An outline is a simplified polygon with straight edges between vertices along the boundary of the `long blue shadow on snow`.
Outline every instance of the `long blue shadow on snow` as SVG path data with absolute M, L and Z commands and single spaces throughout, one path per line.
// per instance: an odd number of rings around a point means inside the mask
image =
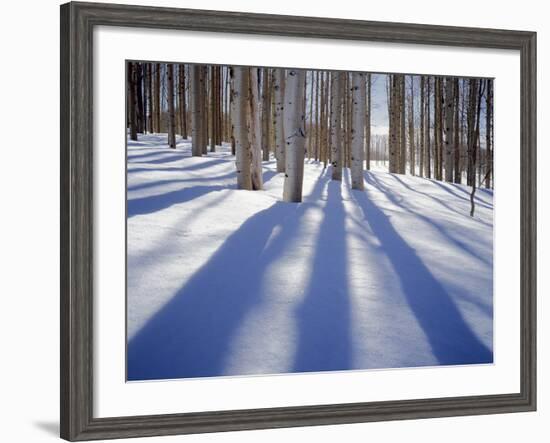
M 352 365 L 350 302 L 348 285 L 345 223 L 346 215 L 342 200 L 341 182 L 331 181 L 327 185 L 326 204 L 323 209 L 324 218 L 321 223 L 317 241 L 317 246 L 313 260 L 309 283 L 302 303 L 295 312 L 298 331 L 298 342 L 293 372 L 313 372 L 351 369 Z
M 127 377 L 129 381 L 214 376 L 226 375 L 225 365 L 233 338 L 247 313 L 262 300 L 260 290 L 264 273 L 268 266 L 279 257 L 298 234 L 300 225 L 300 218 L 311 204 L 306 203 L 298 204 L 279 202 L 247 219 L 223 244 L 206 264 L 189 279 L 167 304 L 146 323 L 129 342 L 127 348 Z M 310 197 L 311 202 L 319 198 L 326 179 L 319 179 Z M 275 226 L 281 227 L 277 240 L 267 244 Z
M 138 215 L 149 214 L 169 207 L 175 204 L 183 203 L 202 196 L 208 193 L 221 190 L 234 188 L 234 185 L 212 185 L 208 186 L 198 185 L 172 191 L 156 195 L 138 198 L 128 199 L 127 214 L 128 218 Z M 178 179 L 147 182 L 128 187 L 128 191 L 135 191 L 163 185 L 167 184 L 182 183 L 193 181 L 220 179 L 231 177 L 234 173 L 232 172 L 221 176 L 207 178 L 185 179 Z M 265 184 L 278 173 L 274 171 L 264 171 L 263 176 Z
M 420 191 L 415 189 L 400 178 L 399 178 L 397 174 L 389 174 L 389 176 L 398 182 L 402 186 L 412 192 L 414 192 L 427 198 L 431 200 L 440 205 L 449 211 L 466 218 L 472 221 L 472 219 L 469 215 L 469 210 L 460 211 L 454 208 L 446 202 L 426 192 Z M 491 227 L 491 225 L 479 219 L 473 218 L 474 221 L 489 227 Z M 446 188 L 440 184 L 437 185 L 446 190 Z
M 155 168 L 137 167 L 128 168 L 127 172 L 130 173 L 142 172 L 161 171 L 186 171 L 197 170 L 207 168 L 213 165 L 221 163 L 227 163 L 227 159 L 218 158 L 216 159 L 212 159 L 207 161 L 186 166 L 163 166 Z M 179 156 L 180 159 L 185 159 L 190 157 L 183 156 Z M 158 163 L 160 162 L 147 161 L 143 163 Z
M 182 179 L 171 179 L 148 181 L 129 186 L 128 187 L 128 191 L 135 191 L 145 189 L 158 187 L 166 185 L 179 184 L 191 183 L 209 181 L 224 180 L 236 175 L 233 171 L 222 175 L 212 176 L 198 177 L 194 177 Z
M 140 198 L 128 199 L 127 206 L 127 219 L 137 215 L 149 214 L 155 212 L 165 209 L 173 205 L 186 202 L 202 196 L 211 192 L 218 191 L 230 188 L 227 186 L 216 185 L 214 186 L 195 186 L 168 192 L 158 195 L 154 195 Z
M 128 159 L 129 163 L 142 163 L 158 165 L 167 164 L 180 160 L 190 157 L 183 152 L 172 151 L 171 153 L 163 153 L 162 157 L 156 158 L 152 158 L 154 159 L 149 158 L 141 160 L 139 159 L 135 159 L 138 161 L 134 161 L 135 157 L 129 157 Z
M 444 190 L 450 194 L 460 199 L 466 201 L 469 205 L 470 201 L 470 193 L 466 190 L 461 187 L 457 184 L 453 183 L 447 183 L 443 184 L 435 180 L 432 180 L 432 183 Z M 477 189 L 474 199 L 475 204 L 488 209 L 493 209 L 493 204 L 490 203 L 479 197 L 479 193 L 480 189 Z M 453 189 L 460 191 L 463 195 L 453 191 Z
M 361 209 L 365 219 L 381 243 L 382 248 L 389 259 L 399 279 L 405 297 L 420 326 L 424 332 L 431 346 L 432 352 L 441 365 L 492 363 L 494 354 L 478 338 L 466 323 L 457 307 L 447 292 L 431 273 L 412 247 L 402 238 L 392 225 L 390 219 L 371 201 L 366 192 L 353 192 L 353 197 Z
M 174 157 L 181 158 L 189 156 L 182 153 L 178 155 L 172 149 L 163 151 L 156 149 L 148 152 L 141 152 L 129 151 L 127 159 L 130 163 L 137 163 L 148 162 L 148 159 L 152 157 L 164 158 L 168 157 L 169 158 Z M 151 145 L 151 148 L 155 148 L 157 146 Z
M 388 199 L 394 204 L 400 207 L 426 223 L 432 226 L 441 234 L 446 237 L 459 248 L 486 265 L 492 267 L 492 262 L 475 251 L 463 241 L 456 237 L 450 234 L 446 228 L 442 224 L 437 222 L 433 219 L 427 217 L 419 212 L 412 209 L 403 203 L 403 198 L 399 198 L 394 191 L 385 185 L 373 174 L 369 172 L 365 172 L 364 177 L 366 182 L 385 194 Z

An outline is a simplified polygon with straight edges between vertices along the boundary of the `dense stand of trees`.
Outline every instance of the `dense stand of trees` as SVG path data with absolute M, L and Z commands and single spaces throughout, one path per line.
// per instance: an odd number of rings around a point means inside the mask
M 353 189 L 363 189 L 363 170 L 370 169 L 373 162 L 382 163 L 393 173 L 414 175 L 455 183 L 464 183 L 472 187 L 472 216 L 474 212 L 473 197 L 476 187 L 493 188 L 493 79 L 459 78 L 419 75 L 354 73 L 331 71 L 179 64 L 129 62 L 127 68 L 127 123 L 130 140 L 137 140 L 142 133 L 166 133 L 168 147 L 176 148 L 178 137 L 192 140 L 192 155 L 201 156 L 214 151 L 224 143 L 230 144 L 236 163 L 238 187 L 242 189 L 262 190 L 262 162 L 275 158 L 277 171 L 285 174 L 283 199 L 287 201 L 301 201 L 305 158 L 332 166 L 332 179 L 341 181 L 343 168 L 350 168 Z M 387 133 L 372 134 L 372 112 L 382 112 L 377 99 L 387 104 Z M 376 82 L 383 93 L 374 98 L 373 86 Z

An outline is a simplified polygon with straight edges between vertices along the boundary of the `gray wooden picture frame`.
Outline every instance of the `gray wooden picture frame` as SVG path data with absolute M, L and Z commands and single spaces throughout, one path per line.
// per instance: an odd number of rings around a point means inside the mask
M 61 230 L 61 437 L 70 441 L 303 426 L 528 411 L 536 410 L 536 33 L 515 31 L 303 17 L 87 3 L 69 3 L 61 6 L 61 158 L 61 202 L 60 206 Z M 521 172 L 519 185 L 521 189 L 521 313 L 521 388 L 519 393 L 410 400 L 175 414 L 100 418 L 93 417 L 93 172 L 92 118 L 93 28 L 100 25 L 127 27 L 224 32 L 268 35 L 455 46 L 463 47 L 509 49 L 519 51 L 521 60 Z

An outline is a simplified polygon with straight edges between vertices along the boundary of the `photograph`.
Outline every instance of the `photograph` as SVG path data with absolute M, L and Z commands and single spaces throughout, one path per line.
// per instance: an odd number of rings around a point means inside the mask
M 126 59 L 126 381 L 131 382 L 210 377 L 253 376 L 493 364 L 493 285 L 494 149 L 493 126 L 494 79 L 415 74 L 272 67 L 214 65 Z

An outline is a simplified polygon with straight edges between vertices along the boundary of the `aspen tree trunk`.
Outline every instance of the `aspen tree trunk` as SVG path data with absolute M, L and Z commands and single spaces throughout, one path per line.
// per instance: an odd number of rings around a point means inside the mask
M 159 134 L 160 130 L 160 98 L 161 94 L 160 87 L 160 63 L 156 63 L 154 73 L 154 103 L 153 101 L 154 115 L 153 119 L 154 127 L 154 132 Z
M 200 80 L 202 65 L 192 65 L 190 74 L 191 101 L 192 123 L 192 156 L 202 156 L 203 148 L 201 144 L 202 140 L 202 134 L 203 130 L 202 127 L 203 123 L 202 108 L 202 98 Z
M 352 73 L 352 125 L 351 134 L 352 138 L 351 145 L 351 167 L 352 189 L 364 190 L 363 170 L 364 160 L 364 138 L 366 117 L 365 113 L 366 87 L 365 75 L 361 73 Z
M 414 121 L 414 77 L 412 76 L 410 77 L 411 83 L 410 97 L 408 114 L 409 132 L 409 157 L 410 161 L 409 170 L 411 175 L 416 175 L 416 165 L 415 144 Z
M 454 183 L 461 183 L 460 156 L 460 136 L 459 113 L 460 92 L 459 83 L 459 79 L 454 79 L 454 92 L 455 90 L 454 99 Z
M 419 145 L 419 176 L 422 177 L 424 176 L 425 144 L 425 132 L 424 128 L 425 118 L 425 77 L 421 75 L 420 82 L 420 112 Z
M 468 146 L 467 149 L 468 156 L 467 177 L 467 186 L 475 186 L 475 117 L 476 103 L 477 79 L 469 79 L 469 98 L 467 118 L 467 132 L 468 130 L 467 141 Z
M 345 158 L 344 166 L 349 168 L 351 164 L 351 126 L 352 114 L 351 81 L 350 74 L 346 72 L 345 76 L 346 80 L 345 89 L 345 98 L 346 100 L 344 109 L 345 115 L 345 139 L 346 143 L 345 154 L 344 160 Z
M 128 88 L 128 103 L 129 107 L 128 111 L 129 115 L 130 139 L 137 142 L 137 132 L 136 109 L 136 103 L 135 78 L 134 65 L 132 62 L 128 62 L 127 67 L 127 72 L 128 80 L 127 78 Z
M 313 155 L 313 138 L 314 134 L 313 125 L 313 100 L 314 88 L 313 71 L 309 71 L 310 84 L 309 105 L 309 121 L 307 135 L 307 155 L 309 160 Z M 306 104 L 308 99 L 306 93 L 305 95 Z M 307 74 L 306 79 L 305 87 L 307 88 Z
M 173 64 L 167 64 L 167 91 L 168 113 L 168 143 L 170 148 L 175 149 L 176 147 L 175 124 L 174 96 L 174 75 Z
M 285 136 L 283 123 L 284 119 L 285 98 L 284 94 L 285 82 L 285 70 L 280 68 L 274 69 L 273 87 L 275 98 L 275 112 L 274 116 L 275 134 L 275 151 L 277 168 L 277 172 L 285 172 Z
M 367 72 L 366 77 L 366 112 L 365 135 L 365 151 L 366 169 L 370 171 L 371 165 L 371 102 L 371 91 L 372 85 L 371 74 Z
M 269 68 L 263 68 L 262 83 L 262 129 L 261 133 L 262 147 L 262 157 L 263 161 L 269 161 L 269 152 L 271 109 L 270 84 L 270 72 Z
M 425 132 L 426 130 L 425 139 L 425 151 L 426 155 L 425 164 L 425 178 L 431 178 L 431 133 L 430 129 L 431 123 L 431 108 L 430 104 L 431 100 L 431 81 L 430 76 L 426 78 L 427 85 L 426 108 L 426 123 Z
M 343 158 L 341 125 L 342 103 L 342 95 L 343 79 L 341 79 L 341 73 L 335 72 L 331 72 L 331 108 L 330 112 L 331 116 L 331 153 L 332 175 L 332 180 L 342 180 L 342 162 Z
M 447 77 L 445 80 L 445 127 L 444 125 L 445 133 L 445 181 L 449 182 L 453 182 L 453 178 L 454 142 L 454 133 L 453 129 L 454 115 L 454 84 L 453 79 Z
M 286 138 L 285 176 L 283 194 L 283 200 L 287 202 L 302 202 L 302 193 L 305 151 L 305 115 L 304 96 L 305 78 L 306 74 L 305 70 L 298 70 L 292 69 L 288 71 L 285 89 L 284 131 Z
M 321 72 L 316 70 L 315 77 L 315 82 L 316 86 L 315 91 L 315 125 L 314 158 L 316 162 L 319 161 L 320 155 L 320 145 L 321 111 L 320 107 L 321 93 L 321 86 L 320 82 L 321 76 Z
M 201 102 L 202 109 L 201 114 L 203 119 L 202 126 L 201 142 L 202 152 L 203 155 L 207 155 L 208 151 L 209 137 L 209 131 L 208 112 L 209 108 L 208 103 L 208 90 L 207 86 L 208 82 L 208 66 L 204 65 L 201 65 L 200 80 Z
M 400 87 L 399 94 L 399 103 L 400 141 L 399 139 L 400 147 L 400 168 L 399 172 L 402 174 L 406 174 L 407 154 L 406 131 L 406 107 L 405 84 L 405 78 L 404 74 L 399 76 L 400 81 L 399 86 Z
M 441 79 L 438 77 L 435 78 L 434 93 L 434 143 L 435 141 L 434 150 L 434 177 L 437 181 L 442 179 L 439 175 L 439 151 L 441 148 L 439 141 L 439 135 L 441 132 L 441 128 L 440 124 L 441 122 L 439 117 L 441 112 L 441 90 L 440 83 Z
M 475 127 L 473 137 L 473 141 L 472 158 L 474 175 L 471 193 L 470 196 L 470 202 L 471 206 L 470 215 L 472 217 L 474 216 L 475 206 L 475 200 L 474 200 L 476 189 L 475 169 L 476 163 L 476 156 L 479 143 L 480 136 L 480 132 L 481 102 L 483 94 L 483 80 L 479 80 L 479 84 L 478 89 L 476 105 L 477 105 L 474 118 L 475 122 Z
M 389 135 L 389 173 L 398 173 L 399 171 L 399 124 L 399 80 L 397 75 L 394 74 L 389 77 L 390 81 L 389 90 Z
M 325 79 L 325 72 L 320 72 L 321 81 L 320 100 L 320 123 L 319 160 L 324 163 L 324 167 L 326 167 L 327 157 L 326 153 L 327 149 L 326 132 L 327 134 L 326 115 L 326 106 L 328 101 L 326 92 L 327 86 L 327 82 Z
M 144 121 L 143 114 L 143 101 L 142 80 L 143 76 L 141 63 L 134 63 L 135 78 L 136 100 L 136 109 L 137 117 L 136 115 L 137 125 L 137 133 L 145 133 L 143 125 Z
M 218 144 L 221 146 L 223 142 L 223 135 L 224 131 L 223 124 L 224 126 L 223 105 L 223 76 L 222 67 L 218 65 L 217 70 L 217 89 L 218 93 L 217 97 L 218 103 Z
M 259 69 L 255 68 L 249 68 L 249 86 L 248 90 L 249 104 L 249 142 L 251 153 L 251 181 L 253 190 L 261 190 L 263 187 L 262 164 L 262 153 L 260 132 L 261 128 L 260 119 L 260 103 L 259 96 L 258 73 Z
M 178 88 L 179 106 L 179 110 L 180 132 L 183 139 L 187 139 L 187 134 L 186 109 L 187 105 L 186 105 L 185 82 L 185 65 L 181 64 L 178 67 Z
M 153 69 L 151 63 L 147 63 L 147 67 L 148 91 L 148 102 L 149 106 L 148 111 L 148 127 L 150 132 L 152 133 L 154 132 L 153 121 L 153 96 L 154 96 L 152 87 L 153 85 Z
M 215 152 L 216 144 L 216 106 L 215 83 L 215 66 L 208 66 L 207 69 L 208 96 L 207 99 L 207 109 L 209 114 L 209 118 L 210 124 L 209 123 L 210 137 L 209 141 L 210 147 L 210 152 Z
M 147 113 L 148 105 L 148 96 L 149 98 L 148 89 L 147 63 L 141 63 L 141 67 L 143 82 L 143 129 L 144 133 L 150 132 L 148 125 L 148 111 Z
M 485 185 L 486 188 L 490 189 L 491 187 L 493 171 L 493 161 L 492 138 L 492 131 L 493 127 L 492 123 L 493 91 L 493 80 L 487 80 L 486 101 L 486 123 L 485 127 L 486 135 L 486 153 L 487 159 L 486 161 L 487 167 Z
M 460 180 L 462 183 L 462 176 L 468 164 L 468 137 L 466 133 L 466 89 L 466 80 L 464 79 L 461 81 L 462 85 L 461 89 L 462 91 L 462 99 L 460 102 L 460 143 L 459 141 L 460 149 Z
M 233 89 L 234 91 L 233 69 L 229 68 L 228 74 L 229 88 L 229 106 L 230 126 L 230 130 L 229 134 L 231 143 L 231 152 L 233 156 L 237 156 L 236 155 L 235 128 L 233 122 L 233 115 L 232 115 L 234 107 L 233 100 L 234 94 Z
M 232 88 L 231 113 L 232 123 L 234 130 L 234 135 L 236 151 L 236 159 L 237 185 L 238 189 L 252 190 L 251 161 L 250 145 L 248 140 L 247 113 L 249 106 L 248 94 L 249 88 L 249 68 L 237 67 L 231 67 Z

